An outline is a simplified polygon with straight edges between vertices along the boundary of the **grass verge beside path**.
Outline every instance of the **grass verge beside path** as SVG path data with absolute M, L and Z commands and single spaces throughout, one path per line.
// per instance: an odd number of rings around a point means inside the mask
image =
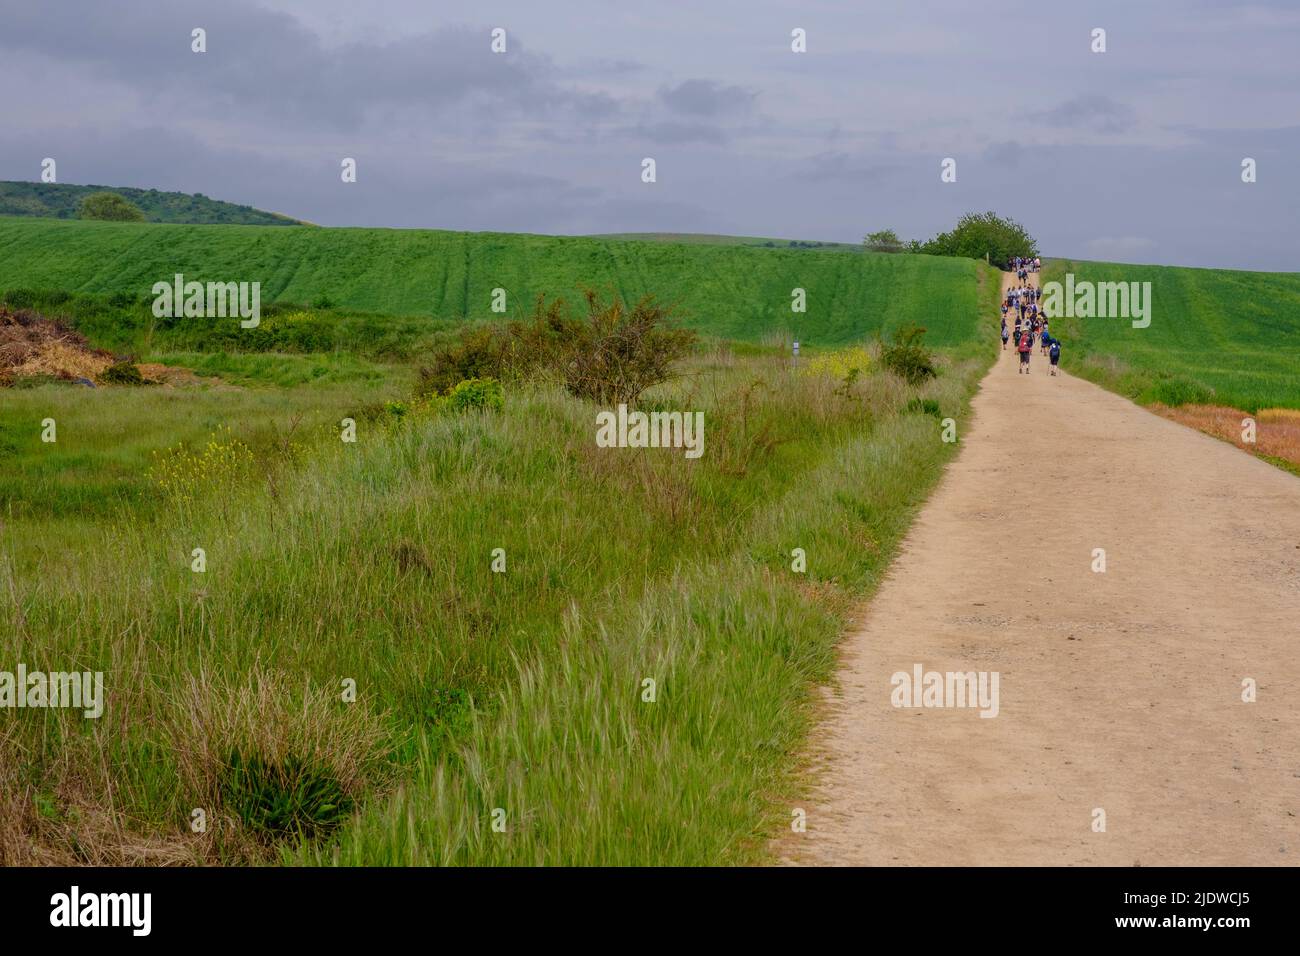
M 5 523 L 0 552 L 0 659 L 46 670 L 103 670 L 108 706 L 98 721 L 64 710 L 0 711 L 0 863 L 231 863 L 712 864 L 763 861 L 767 837 L 787 821 L 815 686 L 832 678 L 835 644 L 855 606 L 874 589 L 914 514 L 958 446 L 941 442 L 942 417 L 965 421 L 973 391 L 994 356 L 989 344 L 946 357 L 940 378 L 914 387 L 875 367 L 855 379 L 792 372 L 787 358 L 722 351 L 693 360 L 682 379 L 647 396 L 646 408 L 705 413 L 705 455 L 692 462 L 677 450 L 596 448 L 594 408 L 549 387 L 510 390 L 502 413 L 410 413 L 387 424 L 361 420 L 356 445 L 323 440 L 279 474 L 215 486 L 190 501 L 115 513 L 76 549 L 75 568 L 57 575 L 17 559 L 23 540 L 42 535 L 63 516 L 29 512 Z M 979 296 L 991 318 L 998 284 L 986 281 Z M 792 571 L 795 548 L 807 554 L 807 573 Z M 205 549 L 205 572 L 192 571 L 193 548 Z M 503 549 L 504 572 L 492 571 L 495 548 Z

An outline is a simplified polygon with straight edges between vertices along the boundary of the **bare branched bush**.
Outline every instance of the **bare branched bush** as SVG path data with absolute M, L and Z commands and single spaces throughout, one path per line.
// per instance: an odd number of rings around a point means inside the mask
M 570 350 L 564 369 L 564 384 L 573 395 L 606 404 L 634 403 L 645 390 L 672 377 L 675 364 L 689 353 L 695 339 L 695 332 L 668 326 L 669 311 L 647 296 L 638 301 L 629 312 L 618 297 L 605 305 L 594 292 L 587 291 L 588 314 L 575 348 Z

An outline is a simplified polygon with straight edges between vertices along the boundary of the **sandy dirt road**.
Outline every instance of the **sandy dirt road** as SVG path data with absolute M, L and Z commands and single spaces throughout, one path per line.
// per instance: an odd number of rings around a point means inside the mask
M 777 850 L 789 863 L 891 865 L 1086 865 L 1300 864 L 1300 479 L 1202 434 L 1156 416 L 1117 396 L 1067 374 L 1053 379 L 1036 348 L 1029 376 L 1018 375 L 1010 347 L 983 382 L 957 457 L 910 532 L 891 571 L 843 648 L 838 689 L 828 694 L 824 724 L 815 738 L 814 789 L 806 799 L 807 833 L 784 835 Z M 999 715 L 983 719 L 975 708 L 893 707 L 891 674 L 925 670 L 999 673 Z M 1257 682 L 1257 702 L 1242 702 L 1244 679 Z M 1096 548 L 1105 549 L 1106 572 L 1093 572 Z M 1105 832 L 1094 831 L 1097 809 L 1105 812 Z

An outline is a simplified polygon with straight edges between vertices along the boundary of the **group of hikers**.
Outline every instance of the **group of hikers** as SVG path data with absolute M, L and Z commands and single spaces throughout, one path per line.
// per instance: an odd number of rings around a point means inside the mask
M 1014 271 L 1019 279 L 1023 284 L 1027 279 L 1029 272 L 1038 273 L 1041 268 L 1041 257 L 1027 257 L 1015 256 L 1009 258 L 1007 262 L 1007 271 Z
M 1016 257 L 1013 261 L 1019 285 L 1011 286 L 1001 305 L 1001 337 L 1004 352 L 1010 339 L 1014 341 L 1019 357 L 1018 374 L 1029 374 L 1030 362 L 1035 343 L 1039 344 L 1042 354 L 1048 356 L 1052 377 L 1057 375 L 1060 353 L 1060 341 L 1050 335 L 1048 319 L 1040 307 L 1042 288 L 1028 284 L 1028 271 L 1038 272 L 1040 260 Z M 1009 312 L 1016 312 L 1013 331 L 1009 332 L 1007 318 Z

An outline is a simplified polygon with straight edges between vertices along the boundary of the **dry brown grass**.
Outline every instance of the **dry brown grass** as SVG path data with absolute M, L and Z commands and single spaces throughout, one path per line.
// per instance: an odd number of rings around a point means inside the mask
M 195 374 L 192 370 L 176 366 L 169 366 L 157 363 L 137 363 L 137 367 L 146 381 L 152 383 L 166 386 L 198 384 L 207 381 L 213 383 L 220 382 L 215 378 L 205 379 Z
M 111 355 L 92 351 L 82 346 L 60 341 L 51 341 L 37 347 L 30 353 L 24 363 L 11 369 L 11 374 L 15 377 L 45 375 L 61 378 L 84 378 L 94 382 L 114 361 Z
M 137 826 L 120 809 L 121 797 L 103 759 L 103 748 L 90 736 L 68 738 L 57 760 L 44 763 L 44 779 L 38 788 L 20 770 L 30 762 L 12 737 L 0 736 L 0 866 L 150 866 L 193 865 L 211 856 L 202 837 L 189 838 L 179 830 L 171 835 L 148 833 L 149 827 Z
M 81 334 L 57 321 L 28 310 L 14 311 L 0 307 L 0 385 L 9 384 L 18 378 L 44 376 L 65 380 L 85 379 L 98 383 L 99 376 L 117 360 L 113 354 L 105 350 L 92 348 Z M 146 382 L 164 385 L 196 384 L 204 380 L 187 369 L 154 363 L 136 364 Z
M 1254 416 L 1232 407 L 1204 405 L 1189 405 L 1172 407 L 1156 404 L 1150 407 L 1160 415 L 1229 442 L 1246 451 L 1259 455 L 1280 458 L 1300 467 L 1300 410 L 1286 409 L 1262 409 Z M 1244 420 L 1254 417 L 1256 425 L 1255 443 L 1243 441 Z
M 115 361 L 111 353 L 91 348 L 81 334 L 55 321 L 28 310 L 14 311 L 0 307 L 0 374 L 7 380 L 27 376 L 44 375 L 67 379 L 85 378 L 93 379 Z

